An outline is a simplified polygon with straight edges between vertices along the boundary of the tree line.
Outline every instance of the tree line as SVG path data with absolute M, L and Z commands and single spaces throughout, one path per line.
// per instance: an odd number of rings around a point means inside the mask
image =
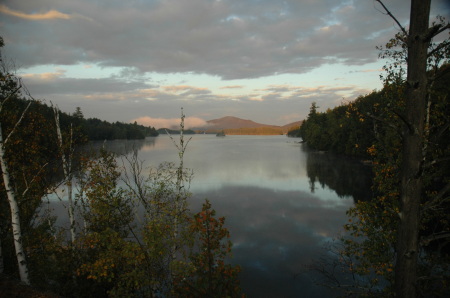
M 344 261 L 341 263 L 321 264 L 320 271 L 338 266 L 353 276 L 359 276 L 351 282 L 340 280 L 327 279 L 327 286 L 348 286 L 347 292 L 357 292 L 376 296 L 382 293 L 393 295 L 397 252 L 398 230 L 400 211 L 400 185 L 402 153 L 402 137 L 399 129 L 403 121 L 400 116 L 405 108 L 404 81 L 387 83 L 381 91 L 374 91 L 353 101 L 323 112 L 318 112 L 317 103 L 312 103 L 308 117 L 300 128 L 292 132 L 292 136 L 301 137 L 309 148 L 320 151 L 328 151 L 360 159 L 371 165 L 374 176 L 373 185 L 370 197 L 360 198 L 353 208 L 348 211 L 349 221 L 344 227 L 349 234 L 339 240 L 332 249 Z M 424 296 L 431 291 L 438 296 L 448 292 L 447 287 L 450 277 L 447 270 L 450 265 L 449 224 L 449 175 L 450 171 L 449 156 L 449 118 L 450 106 L 448 100 L 450 93 L 450 65 L 444 64 L 435 72 L 436 79 L 430 91 L 429 113 L 427 119 L 426 153 L 423 174 L 424 184 L 421 193 L 422 209 L 420 219 L 420 227 L 417 233 L 420 240 L 418 248 L 421 253 L 418 257 L 419 261 L 420 282 L 417 286 L 418 296 Z
M 149 136 L 158 136 L 159 134 L 154 127 L 149 127 L 137 124 L 136 121 L 132 124 L 128 123 L 118 122 L 111 123 L 95 118 L 83 119 L 80 124 L 83 133 L 91 140 L 103 140 L 126 139 L 143 139 Z
M 85 118 L 80 107 L 77 107 L 75 111 L 71 114 L 60 111 L 60 124 L 63 130 L 68 130 L 71 125 L 76 128 L 77 139 L 85 138 L 85 140 L 103 140 L 126 139 L 143 139 L 149 136 L 158 136 L 158 133 L 154 127 L 141 125 L 136 123 L 126 123 L 117 121 L 112 123 L 107 121 L 96 118 Z M 40 113 L 44 119 L 53 119 L 53 111 L 52 104 L 48 104 L 43 101 L 29 98 L 25 96 L 16 96 L 13 100 L 8 103 L 6 109 L 14 109 L 18 111 L 24 110 L 27 105 L 32 102 L 28 111 L 32 113 Z
M 0 195 L 0 277 L 8 276 L 28 285 L 66 297 L 194 297 L 241 297 L 238 276 L 240 268 L 227 263 L 232 247 L 223 217 L 217 217 L 209 202 L 205 201 L 202 211 L 191 213 L 186 200 L 190 197 L 189 186 L 193 174 L 183 167 L 183 154 L 188 143 L 181 132 L 178 142 L 172 138 L 179 151 L 179 163 L 164 163 L 147 171 L 136 153 L 120 157 L 105 150 L 89 153 L 76 151 L 77 146 L 86 142 L 85 133 L 90 137 L 105 139 L 121 137 L 140 138 L 154 131 L 135 124 L 127 125 L 122 123 L 108 124 L 97 119 L 84 119 L 80 108 L 72 115 L 64 114 L 55 106 L 48 106 L 33 98 L 20 79 L 10 71 L 0 52 L 0 162 L 1 168 Z M 100 127 L 105 132 L 89 136 L 89 130 Z M 63 207 L 62 214 L 55 214 L 52 208 Z M 181 116 L 181 128 L 184 128 L 184 115 Z M 0 50 L 4 41 L 0 36 Z M 62 225 L 57 220 L 67 222 Z
M 325 278 L 324 285 L 345 291 L 346 295 L 412 297 L 444 297 L 450 295 L 450 174 L 450 106 L 449 102 L 450 88 L 450 39 L 440 38 L 434 43 L 433 38 L 449 30 L 450 24 L 441 16 L 429 24 L 430 1 L 411 1 L 411 17 L 409 31 L 401 25 L 382 2 L 377 0 L 386 14 L 394 19 L 401 31 L 383 47 L 379 47 L 380 57 L 388 59 L 381 77 L 385 87 L 325 112 L 318 112 L 318 104 L 312 103 L 308 116 L 299 129 L 290 133 L 301 137 L 308 147 L 318 150 L 329 150 L 371 161 L 374 175 L 373 198 L 358 202 L 348 211 L 349 221 L 344 227 L 347 233 L 338 239 L 328 249 L 336 258 L 321 261 L 317 267 Z M 332 274 L 338 271 L 342 274 Z

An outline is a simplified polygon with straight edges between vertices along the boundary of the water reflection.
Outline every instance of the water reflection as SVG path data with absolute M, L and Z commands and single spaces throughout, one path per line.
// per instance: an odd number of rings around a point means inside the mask
M 135 150 L 144 152 L 152 150 L 156 146 L 157 142 L 156 143 L 156 138 L 148 138 L 140 140 L 123 140 L 101 141 L 92 141 L 83 147 L 83 151 L 92 151 L 96 152 L 102 148 L 104 148 L 108 151 L 113 152 L 118 155 L 124 155 L 131 154 Z
M 249 297 L 329 297 L 333 295 L 324 288 L 315 285 L 313 280 L 321 278 L 310 269 L 319 255 L 322 247 L 325 242 L 338 235 L 346 219 L 345 211 L 354 204 L 352 199 L 361 199 L 369 196 L 370 170 L 357 163 L 324 153 L 309 152 L 295 139 L 289 139 L 283 136 L 229 136 L 222 138 L 211 136 L 195 135 L 189 143 L 185 156 L 185 166 L 194 170 L 194 179 L 191 186 L 193 196 L 190 200 L 191 211 L 199 211 L 204 198 L 208 198 L 219 216 L 226 216 L 226 226 L 230 231 L 232 237 L 234 257 L 231 261 L 242 266 L 241 283 L 244 290 Z M 130 154 L 134 148 L 139 150 L 139 159 L 145 161 L 146 166 L 155 167 L 163 161 L 178 162 L 177 150 L 167 135 L 138 141 L 125 141 L 99 142 L 92 144 L 98 148 L 102 146 L 119 154 Z
M 371 167 L 364 164 L 356 160 L 334 154 L 309 150 L 304 144 L 301 149 L 307 154 L 307 161 L 306 168 L 311 192 L 315 191 L 319 185 L 323 188 L 326 186 L 335 191 L 339 197 L 352 196 L 355 202 L 360 201 L 366 201 L 373 197 L 372 187 L 372 172 Z
M 222 215 L 226 216 L 226 224 L 232 236 L 234 257 L 231 262 L 242 265 L 241 282 L 246 294 L 251 297 L 330 297 L 331 293 L 326 289 L 315 285 L 314 280 L 321 278 L 311 268 L 314 264 L 314 260 L 319 258 L 321 245 L 329 239 L 337 235 L 345 219 L 345 212 L 352 204 L 351 200 L 342 200 L 331 203 L 321 199 L 308 191 L 283 191 L 260 187 L 250 187 L 228 185 L 216 190 L 202 193 L 197 193 L 193 199 L 193 208 L 198 209 L 203 198 L 208 197 L 212 203 L 213 207 Z

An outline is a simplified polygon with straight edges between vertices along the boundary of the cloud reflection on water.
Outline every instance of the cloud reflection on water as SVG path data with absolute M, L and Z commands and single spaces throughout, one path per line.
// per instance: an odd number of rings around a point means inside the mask
M 209 199 L 218 216 L 226 216 L 226 226 L 231 234 L 234 257 L 231 262 L 242 266 L 241 281 L 245 293 L 250 297 L 327 297 L 334 296 L 326 289 L 314 284 L 314 280 L 323 278 L 310 269 L 322 255 L 322 249 L 325 243 L 338 235 L 347 219 L 345 211 L 353 204 L 353 199 L 370 197 L 370 177 L 366 173 L 371 170 L 356 161 L 329 154 L 309 151 L 295 139 L 289 139 L 284 136 L 228 136 L 224 138 L 217 138 L 213 135 L 195 135 L 190 142 L 184 160 L 184 165 L 194 171 L 194 179 L 190 189 L 194 195 L 190 200 L 192 212 L 199 211 L 205 198 Z M 163 135 L 156 138 L 150 138 L 140 141 L 115 141 L 106 143 L 108 149 L 120 154 L 130 154 L 133 147 L 139 150 L 139 159 L 145 161 L 145 166 L 155 167 L 163 161 L 178 162 L 178 155 L 175 147 L 169 137 Z
M 315 195 L 304 191 L 277 191 L 262 187 L 226 185 L 219 189 L 202 193 L 196 193 L 192 201 L 193 211 L 198 209 L 206 195 L 220 216 L 226 216 L 226 226 L 230 231 L 233 244 L 234 257 L 231 261 L 242 266 L 241 280 L 243 288 L 249 297 L 317 297 L 327 296 L 327 289 L 314 285 L 314 279 L 319 277 L 310 268 L 319 257 L 323 243 L 339 234 L 345 219 L 345 212 L 353 203 L 351 198 L 338 199 L 333 203 L 322 200 Z

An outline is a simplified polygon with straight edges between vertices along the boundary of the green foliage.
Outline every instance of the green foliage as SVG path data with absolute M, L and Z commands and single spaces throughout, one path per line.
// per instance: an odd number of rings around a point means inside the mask
M 149 136 L 156 136 L 159 134 L 154 127 L 140 125 L 135 122 L 131 123 L 116 122 L 112 123 L 95 118 L 91 118 L 85 119 L 81 108 L 77 107 L 75 112 L 72 115 L 62 112 L 60 118 L 62 130 L 68 130 L 71 124 L 77 129 L 75 139 L 80 139 L 85 136 L 89 140 L 101 140 L 128 139 L 143 139 Z M 51 108 L 44 105 L 45 113 L 49 115 L 52 113 Z
M 300 137 L 300 127 L 293 127 L 288 130 L 287 135 L 289 137 Z
M 400 128 L 404 125 L 405 97 L 404 67 L 405 51 L 402 35 L 398 35 L 395 40 L 391 40 L 382 54 L 394 59 L 385 68 L 387 75 L 383 77 L 385 84 L 383 90 L 357 100 L 350 104 L 356 115 L 373 120 L 372 139 L 371 146 L 366 147 L 368 156 L 372 159 L 374 175 L 374 190 L 377 196 L 368 202 L 359 202 L 348 211 L 349 221 L 344 227 L 350 234 L 341 238 L 343 246 L 339 254 L 353 259 L 347 269 L 360 277 L 357 281 L 361 281 L 364 276 L 369 282 L 365 283 L 356 282 L 350 289 L 365 289 L 369 292 L 376 288 L 376 295 L 393 295 L 394 273 L 398 228 L 401 216 L 400 196 L 402 149 L 402 140 L 403 132 Z M 425 125 L 422 172 L 418 174 L 423 178 L 423 193 L 421 193 L 421 209 L 419 239 L 420 237 L 417 290 L 420 296 L 444 296 L 448 294 L 449 272 L 450 263 L 448 237 L 450 231 L 449 210 L 449 187 L 450 183 L 449 168 L 449 123 L 448 114 L 450 106 L 448 100 L 450 89 L 447 83 L 450 79 L 449 65 L 441 62 L 448 61 L 448 53 L 439 58 L 434 58 L 429 61 L 429 74 L 433 81 L 428 92 Z M 435 63 L 438 59 L 441 63 L 437 69 L 430 62 Z M 400 46 L 400 50 L 393 50 L 395 46 Z
M 308 117 L 303 123 L 300 128 L 300 135 L 310 148 L 322 151 L 331 151 L 357 157 L 367 157 L 366 148 L 372 145 L 374 137 L 373 124 L 373 120 L 364 116 L 358 109 L 364 106 L 366 102 L 365 98 L 379 95 L 375 92 L 365 97 L 360 97 L 353 102 L 346 105 L 339 106 L 325 112 L 317 112 L 317 106 L 313 103 Z
M 84 234 L 79 238 L 77 246 L 85 252 L 80 257 L 80 265 L 77 271 L 77 276 L 81 279 L 89 280 L 91 284 L 89 288 L 103 290 L 111 297 L 136 296 L 152 297 L 157 293 L 165 293 L 171 288 L 171 265 L 175 251 L 187 244 L 181 236 L 180 231 L 176 236 L 174 230 L 181 231 L 181 227 L 176 229 L 174 223 L 175 213 L 174 200 L 177 196 L 174 179 L 177 175 L 173 167 L 160 166 L 156 172 L 151 171 L 149 176 L 141 185 L 136 182 L 127 181 L 128 190 L 118 186 L 117 182 L 120 176 L 115 156 L 102 150 L 98 160 L 88 162 L 87 174 L 85 178 L 87 183 L 83 194 L 88 207 L 85 212 L 87 228 Z M 144 220 L 139 228 L 132 224 L 135 219 L 132 203 L 138 208 L 144 211 Z M 177 226 L 183 226 L 179 215 Z
M 78 237 L 74 247 L 74 257 L 71 262 L 78 264 L 74 271 L 75 278 L 73 283 L 81 285 L 75 292 L 82 297 L 88 291 L 113 297 L 136 296 L 142 297 L 169 296 L 178 291 L 180 277 L 189 276 L 200 281 L 203 271 L 195 271 L 197 261 L 189 251 L 194 247 L 202 247 L 196 236 L 202 233 L 191 225 L 194 221 L 187 210 L 188 187 L 191 177 L 190 172 L 172 163 L 162 163 L 159 167 L 149 170 L 147 178 L 142 176 L 142 164 L 136 154 L 126 159 L 129 164 L 128 171 L 121 174 L 115 156 L 102 150 L 96 160 L 87 160 L 84 168 L 85 176 L 81 175 L 83 188 L 81 195 L 85 204 L 84 215 L 86 228 L 83 234 Z M 223 250 L 212 249 L 210 254 L 219 262 L 221 279 L 214 280 L 216 289 L 235 289 L 238 271 L 225 263 Z M 208 230 L 209 236 L 219 240 L 225 236 L 229 237 L 228 232 L 222 228 L 223 218 Z M 231 273 L 234 279 L 222 279 Z M 227 254 L 231 248 L 231 243 L 227 242 Z M 182 146 L 184 152 L 185 146 L 184 141 L 177 146 Z M 121 178 L 124 186 L 118 185 Z M 140 224 L 134 226 L 133 221 Z
M 102 288 L 109 296 L 116 297 L 120 297 L 141 294 L 144 296 L 150 297 L 152 293 L 152 284 L 153 278 L 146 269 L 149 264 L 144 250 L 140 247 L 138 243 L 133 241 L 128 241 L 117 232 L 108 228 L 101 232 L 95 232 L 89 233 L 80 239 L 85 254 L 80 258 L 84 261 L 78 269 L 76 274 L 82 279 L 86 279 L 91 281 L 91 285 L 88 290 L 97 289 L 99 292 Z
M 191 221 L 190 228 L 191 233 L 195 235 L 197 239 L 195 249 L 190 253 L 189 258 L 191 262 L 188 272 L 176 278 L 176 295 L 182 297 L 239 297 L 241 292 L 239 284 L 238 275 L 240 271 L 240 267 L 225 264 L 226 257 L 230 254 L 232 245 L 229 240 L 230 236 L 228 230 L 223 227 L 225 221 L 224 217 L 215 219 L 215 210 L 211 209 L 210 201 L 206 200 L 200 212 L 196 214 Z
M 90 140 L 102 140 L 125 139 L 143 139 L 148 136 L 157 136 L 158 132 L 154 128 L 150 127 L 146 127 L 142 125 L 138 125 L 137 123 L 130 124 L 119 122 L 111 123 L 95 118 L 91 118 L 87 119 L 84 119 L 80 122 L 84 132 Z
M 5 161 L 7 165 L 9 178 L 19 209 L 22 242 L 26 244 L 32 240 L 27 238 L 33 233 L 33 220 L 40 205 L 42 196 L 55 184 L 53 180 L 57 166 L 54 161 L 58 153 L 56 143 L 51 141 L 52 137 L 57 137 L 53 126 L 46 118 L 42 104 L 38 101 L 24 99 L 19 91 L 22 87 L 20 79 L 9 70 L 5 61 L 3 61 L 0 52 L 0 120 L 3 139 L 8 141 L 4 144 L 5 156 Z M 17 274 L 17 264 L 14 249 L 13 230 L 11 224 L 11 216 L 3 179 L 0 179 L 0 242 L 2 246 L 2 256 L 4 257 L 5 273 L 10 274 Z
M 132 207 L 127 199 L 124 195 L 124 190 L 117 187 L 117 182 L 120 176 L 120 173 L 116 163 L 115 155 L 101 148 L 98 160 L 89 160 L 87 167 L 88 175 L 87 180 L 88 182 L 85 189 L 85 193 L 87 204 L 89 211 L 85 216 L 85 220 L 88 226 L 89 231 L 96 232 L 101 232 L 107 229 L 113 230 L 123 237 L 127 236 L 133 217 Z
M 185 261 L 186 251 L 193 243 L 192 235 L 188 231 L 189 214 L 187 212 L 187 200 L 191 194 L 184 188 L 180 188 L 178 180 L 179 170 L 173 163 L 162 163 L 158 168 L 151 171 L 145 186 L 147 195 L 141 198 L 141 203 L 144 202 L 145 210 L 145 216 L 144 227 L 142 231 L 144 243 L 148 248 L 147 253 L 152 265 L 154 279 L 154 283 L 158 292 L 169 292 L 173 287 L 173 279 L 176 272 L 183 272 L 187 266 Z M 188 178 L 188 173 L 183 170 L 181 174 L 181 179 Z
M 189 184 L 192 177 L 191 173 L 183 168 L 183 154 L 189 141 L 185 143 L 181 134 L 179 144 L 175 143 L 179 151 L 180 165 L 176 166 L 172 163 L 163 163 L 143 179 L 142 166 L 137 157 L 130 159 L 132 173 L 128 173 L 117 164 L 117 156 L 102 149 L 98 155 L 80 159 L 77 177 L 76 205 L 78 218 L 83 221 L 83 228 L 73 243 L 68 241 L 64 228 L 56 228 L 57 218 L 52 216 L 50 208 L 43 210 L 44 197 L 53 191 L 61 177 L 60 155 L 67 152 L 69 148 L 58 148 L 57 134 L 52 109 L 39 101 L 23 99 L 19 93 L 20 79 L 1 68 L 0 73 L 0 118 L 4 135 L 8 136 L 20 118 L 20 129 L 15 130 L 7 144 L 6 150 L 12 183 L 18 196 L 25 248 L 30 267 L 30 274 L 33 285 L 69 297 L 107 296 L 118 297 L 168 297 L 177 291 L 180 277 L 189 275 L 200 284 L 204 284 L 204 274 L 215 277 L 212 284 L 208 278 L 207 292 L 216 291 L 234 296 L 237 291 L 237 268 L 225 264 L 225 256 L 231 251 L 231 242 L 221 243 L 222 238 L 229 238 L 229 233 L 223 228 L 224 218 L 216 220 L 209 204 L 199 215 L 205 218 L 206 230 L 200 227 L 188 212 Z M 85 119 L 78 107 L 73 116 L 61 112 L 60 121 L 63 139 L 68 139 L 71 125 L 75 126 L 75 145 L 84 143 L 83 133 L 87 133 L 90 138 L 143 138 L 149 135 L 156 135 L 156 130 L 136 124 L 109 123 L 95 119 Z M 14 254 L 10 214 L 2 181 L 0 187 L 0 242 L 5 262 L 5 273 L 11 275 L 18 274 Z M 193 247 L 207 248 L 208 254 L 190 253 Z M 206 256 L 215 267 L 203 267 Z M 185 129 L 182 114 L 181 132 Z M 22 118 L 24 107 L 30 107 Z M 0 36 L 0 47 L 4 44 Z
M 191 296 L 183 292 L 179 292 L 183 277 L 192 277 L 198 287 L 205 286 L 205 278 L 210 270 L 214 284 L 209 284 L 208 292 L 214 289 L 218 293 L 238 293 L 237 268 L 225 264 L 225 256 L 231 252 L 231 242 L 222 243 L 222 238 L 229 238 L 229 232 L 223 228 L 224 218 L 216 219 L 209 203 L 194 219 L 187 213 L 186 200 L 190 194 L 178 183 L 179 169 L 172 163 L 164 163 L 149 172 L 149 176 L 144 180 L 127 181 L 127 186 L 131 188 L 121 190 L 115 182 L 120 177 L 113 156 L 103 151 L 100 159 L 90 163 L 85 194 L 89 207 L 86 215 L 87 223 L 87 230 L 77 241 L 76 248 L 84 253 L 79 255 L 77 279 L 91 282 L 89 288 L 99 293 L 103 292 L 112 297 L 170 295 L 175 292 L 177 296 Z M 144 214 L 141 227 L 131 227 L 130 222 L 131 211 L 128 204 L 113 204 L 122 199 L 133 201 Z M 205 257 L 210 259 L 214 267 L 204 268 Z M 199 248 L 199 252 L 188 253 L 192 247 Z M 188 173 L 183 172 L 182 176 L 187 181 Z M 206 254 L 200 253 L 205 249 L 209 252 Z M 129 160 L 137 162 L 136 158 Z M 206 228 L 202 228 L 202 221 Z

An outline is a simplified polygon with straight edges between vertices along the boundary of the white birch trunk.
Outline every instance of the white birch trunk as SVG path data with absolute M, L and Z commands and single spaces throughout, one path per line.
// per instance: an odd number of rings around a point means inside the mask
M 9 171 L 5 158 L 5 144 L 3 141 L 2 129 L 0 124 L 0 162 L 2 173 L 4 183 L 8 201 L 10 206 L 11 214 L 11 221 L 13 233 L 13 236 L 20 277 L 21 281 L 29 286 L 30 283 L 28 275 L 28 268 L 27 264 L 24 250 L 22 242 L 22 236 L 20 218 L 20 213 L 16 196 L 13 188 L 11 187 Z
M 55 120 L 59 145 L 61 151 L 61 155 L 65 179 L 67 184 L 68 201 L 69 205 L 68 211 L 70 224 L 71 243 L 74 244 L 76 237 L 75 224 L 74 211 L 74 207 L 72 195 L 72 171 L 71 167 L 72 159 L 72 147 L 71 149 L 72 141 L 72 135 L 73 131 L 71 126 L 70 135 L 69 154 L 68 158 L 66 158 L 63 147 L 63 143 L 61 131 L 60 126 L 59 116 L 59 112 L 57 108 L 54 108 Z

